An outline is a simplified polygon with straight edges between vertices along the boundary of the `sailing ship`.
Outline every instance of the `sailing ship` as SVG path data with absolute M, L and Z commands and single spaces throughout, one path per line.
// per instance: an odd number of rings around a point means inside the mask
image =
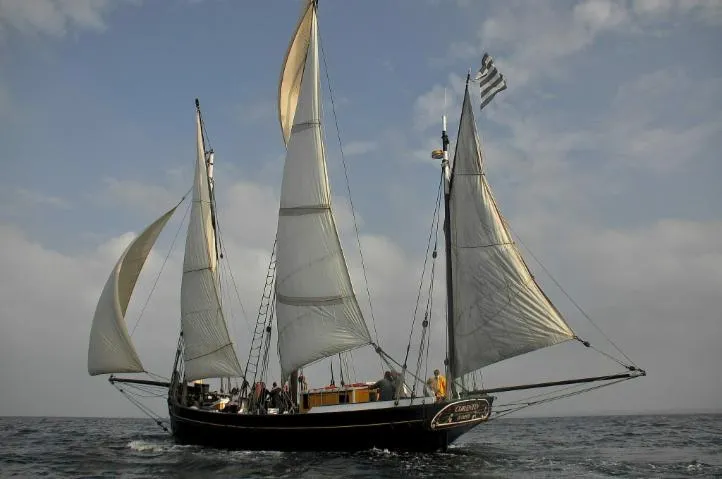
M 286 149 L 276 239 L 258 321 L 246 367 L 241 365 L 228 328 L 221 299 L 218 263 L 221 256 L 214 188 L 214 151 L 208 146 L 200 106 L 196 99 L 196 161 L 182 275 L 180 309 L 180 334 L 170 380 L 115 376 L 121 373 L 146 372 L 131 340 L 125 316 L 137 279 L 154 243 L 179 204 L 163 214 L 132 241 L 116 263 L 100 295 L 90 334 L 88 370 L 91 375 L 109 374 L 109 381 L 124 392 L 129 386 L 166 388 L 171 431 L 177 442 L 247 450 L 361 450 L 375 447 L 418 451 L 443 449 L 469 430 L 490 419 L 496 392 L 599 381 L 617 381 L 642 376 L 645 372 L 629 364 L 626 372 L 605 376 L 477 390 L 466 387 L 464 378 L 489 364 L 578 338 L 533 278 L 500 213 L 486 179 L 467 79 L 453 163 L 449 159 L 445 116 L 443 120 L 442 147 L 432 155 L 441 160 L 444 212 L 448 341 L 445 373 L 450 385 L 442 396 L 416 391 L 423 379 L 396 361 L 373 340 L 354 291 L 333 214 L 321 120 L 317 1 L 311 0 L 304 5 L 284 62 L 279 87 L 279 118 Z M 301 371 L 307 365 L 363 347 L 372 347 L 392 370 L 393 398 L 381 397 L 375 382 L 363 382 L 308 390 Z M 281 374 L 290 389 L 279 391 L 280 403 L 269 403 L 263 375 L 274 318 L 276 327 Z M 209 381 L 220 380 L 220 389 L 211 390 Z M 428 320 L 420 326 L 426 335 Z

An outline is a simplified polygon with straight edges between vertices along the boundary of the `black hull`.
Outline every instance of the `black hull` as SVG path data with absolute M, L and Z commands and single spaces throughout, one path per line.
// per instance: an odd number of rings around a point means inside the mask
M 173 434 L 178 443 L 243 450 L 310 451 L 356 451 L 374 448 L 394 450 L 423 451 L 443 450 L 460 436 L 488 418 L 490 404 L 483 399 L 479 400 L 407 405 L 375 409 L 284 415 L 257 415 L 222 413 L 188 408 L 175 403 L 170 404 L 169 410 Z M 484 411 L 449 419 L 448 411 L 473 401 L 483 401 Z

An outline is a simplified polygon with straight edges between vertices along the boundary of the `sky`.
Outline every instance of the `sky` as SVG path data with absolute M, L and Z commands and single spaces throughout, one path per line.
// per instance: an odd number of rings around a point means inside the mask
M 335 105 L 324 80 L 324 123 L 335 212 L 356 292 L 373 335 L 374 327 L 385 350 L 401 359 L 407 343 L 439 178 L 439 164 L 429 153 L 439 145 L 440 115 L 447 112 L 453 147 L 466 72 L 477 70 L 484 51 L 492 54 L 510 86 L 476 117 L 488 177 L 501 209 L 523 249 L 533 272 L 574 330 L 604 351 L 614 351 L 544 272 L 548 271 L 593 320 L 649 376 L 538 408 L 537 414 L 712 410 L 720 408 L 722 349 L 722 212 L 722 162 L 722 2 L 713 0 L 571 1 L 376 0 L 367 2 L 320 2 L 319 27 Z M 139 414 L 104 378 L 87 375 L 88 338 L 95 304 L 117 257 L 136 234 L 180 199 L 191 186 L 194 160 L 194 98 L 199 98 L 216 160 L 216 190 L 222 237 L 242 306 L 228 301 L 227 315 L 242 363 L 245 359 L 275 232 L 284 152 L 275 104 L 281 64 L 300 9 L 299 1 L 0 0 L 0 365 L 0 415 L 127 416 Z M 184 229 L 181 212 L 169 223 L 148 260 L 127 316 L 139 354 L 148 370 L 169 376 L 179 328 L 179 291 Z M 496 386 L 617 372 L 616 364 L 576 343 L 566 343 L 491 366 L 484 371 L 484 385 Z M 332 108 L 336 111 L 373 307 L 369 309 Z M 430 368 L 440 366 L 443 352 L 443 283 L 437 283 Z M 377 380 L 379 364 L 370 351 L 357 351 L 354 371 L 357 380 Z M 311 385 L 323 386 L 331 376 L 326 364 L 309 371 Z M 144 306 L 164 261 L 159 283 Z

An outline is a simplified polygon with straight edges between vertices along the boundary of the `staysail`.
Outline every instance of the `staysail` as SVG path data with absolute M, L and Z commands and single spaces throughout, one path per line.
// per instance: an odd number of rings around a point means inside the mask
M 482 167 L 482 158 L 467 84 L 461 116 L 454 160 L 450 202 L 451 222 L 454 355 L 456 377 L 496 362 L 574 338 L 573 332 L 537 284 L 524 261 L 498 209 Z
M 331 194 L 328 180 L 320 120 L 318 47 L 315 2 L 310 0 L 302 14 L 300 24 L 289 50 L 289 57 L 304 59 L 297 106 L 290 109 L 292 118 L 284 117 L 293 125 L 290 129 L 283 177 L 277 236 L 276 309 L 278 328 L 278 345 L 283 377 L 287 377 L 293 370 L 319 359 L 371 343 L 371 338 L 354 293 L 339 239 L 330 202 Z M 288 77 L 286 70 L 298 71 L 297 61 L 289 58 L 284 65 L 281 88 L 280 108 L 285 108 L 283 79 Z
M 95 313 L 91 329 L 88 354 L 88 371 L 90 375 L 114 373 L 124 373 L 143 372 L 144 368 L 132 343 L 128 333 L 125 315 L 131 296 L 143 266 L 158 236 L 178 206 L 176 206 L 156 220 L 131 242 L 119 259 L 112 271 L 102 291 Z
M 187 381 L 215 377 L 238 377 L 243 374 L 232 342 L 229 335 L 220 300 L 220 285 L 217 268 L 216 238 L 212 222 L 210 189 L 199 112 L 196 116 L 197 140 L 197 156 L 194 179 L 192 204 L 186 240 L 181 289 L 181 327 L 183 336 L 185 377 Z

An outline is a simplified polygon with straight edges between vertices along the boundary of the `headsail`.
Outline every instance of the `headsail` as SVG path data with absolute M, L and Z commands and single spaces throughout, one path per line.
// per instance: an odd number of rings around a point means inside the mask
M 284 61 L 279 82 L 279 119 L 284 140 L 284 143 L 288 143 L 301 88 L 301 82 L 305 68 L 311 33 L 311 23 L 315 15 L 314 0 L 306 0 L 302 12 Z
M 143 372 L 144 368 L 131 341 L 125 320 L 125 314 L 133 291 L 143 266 L 158 236 L 178 206 L 176 206 L 164 214 L 144 230 L 138 237 L 134 239 L 122 254 L 112 271 L 102 291 L 95 313 L 91 329 L 88 354 L 88 371 L 90 375 L 117 373 Z
M 320 120 L 318 47 L 315 2 L 311 1 L 302 15 L 301 26 L 309 31 L 297 31 L 294 36 L 296 42 L 306 43 L 304 38 L 309 37 L 306 48 L 292 43 L 290 51 L 305 59 L 297 106 L 293 115 L 284 169 L 277 235 L 276 313 L 278 326 L 278 345 L 283 377 L 289 375 L 293 370 L 313 361 L 371 343 L 371 338 L 354 293 L 340 243 L 330 202 L 331 194 L 328 180 Z M 307 48 L 307 53 L 299 50 Z
M 482 167 L 482 158 L 467 84 L 461 116 L 454 161 L 450 203 L 452 240 L 452 268 L 455 371 L 457 377 L 487 365 L 574 338 L 574 334 L 533 278 L 518 249 L 498 209 Z
M 221 306 L 220 295 L 220 286 L 217 268 L 216 238 L 212 222 L 210 188 L 201 128 L 200 115 L 196 113 L 197 141 L 197 158 L 194 179 L 192 203 L 186 241 L 181 288 L 181 326 L 183 335 L 184 353 L 185 379 L 189 381 L 212 377 L 237 377 L 243 374 L 231 340 Z

